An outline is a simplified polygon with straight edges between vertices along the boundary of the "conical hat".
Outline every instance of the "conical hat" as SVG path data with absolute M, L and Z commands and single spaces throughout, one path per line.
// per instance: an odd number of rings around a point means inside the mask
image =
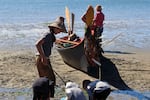
M 67 33 L 67 32 L 64 22 L 64 18 L 62 17 L 58 17 L 55 21 L 49 24 L 48 23 L 48 27 L 55 27 L 60 29 L 61 31 L 62 32 Z

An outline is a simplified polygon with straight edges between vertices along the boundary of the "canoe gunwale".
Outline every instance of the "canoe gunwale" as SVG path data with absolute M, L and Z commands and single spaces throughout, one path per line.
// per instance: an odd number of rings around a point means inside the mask
M 69 46 L 69 47 L 59 47 L 59 46 L 56 46 L 56 49 L 60 49 L 60 50 L 63 50 L 64 49 L 65 50 L 73 48 L 72 49 L 78 46 L 84 41 L 84 39 L 80 38 L 80 41 L 79 42 L 77 41 L 76 43 L 78 43 L 78 44 L 74 44 L 75 45 Z M 60 42 L 62 42 L 62 43 L 69 43 L 69 42 L 68 42 L 69 40 L 68 41 L 61 41 L 61 40 L 60 41 L 58 39 L 56 40 L 56 45 L 57 45 L 57 43 L 60 44 Z M 59 41 L 59 42 L 58 41 Z M 71 42 L 70 43 L 71 43 Z M 73 43 L 72 43 L 73 44 Z

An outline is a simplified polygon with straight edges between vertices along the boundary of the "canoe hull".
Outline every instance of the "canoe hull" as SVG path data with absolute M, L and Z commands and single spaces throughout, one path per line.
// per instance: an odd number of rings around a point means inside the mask
M 99 78 L 99 68 L 97 66 L 93 66 L 95 67 L 89 65 L 86 58 L 84 51 L 84 42 L 82 39 L 81 43 L 80 43 L 77 45 L 70 47 L 62 48 L 58 48 L 56 47 L 57 50 L 61 56 L 64 62 L 68 65 L 87 74 L 95 78 Z

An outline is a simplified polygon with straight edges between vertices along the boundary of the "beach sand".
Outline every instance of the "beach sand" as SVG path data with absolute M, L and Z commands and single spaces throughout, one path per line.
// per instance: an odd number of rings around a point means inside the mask
M 31 50 L 22 50 L 12 51 L 8 50 L 10 51 L 0 51 L 0 81 L 1 87 L 10 88 L 31 88 L 32 84 L 33 84 L 34 80 L 38 78 L 38 75 L 35 63 L 35 53 Z M 150 53 L 140 51 L 136 52 L 129 52 L 131 53 L 120 52 L 116 53 L 112 52 L 107 52 L 103 55 L 111 60 L 116 66 L 119 72 L 121 77 L 128 86 L 135 90 L 142 91 L 149 91 L 150 89 Z M 77 83 L 81 86 L 82 82 L 84 79 L 88 79 L 95 80 L 95 79 L 89 76 L 84 73 L 70 67 L 64 63 L 61 57 L 58 52 L 57 52 L 54 48 L 51 56 L 51 60 L 53 68 L 61 77 L 64 81 L 68 81 L 69 80 L 73 81 Z M 56 74 L 57 81 L 56 85 L 60 86 L 64 86 L 64 84 L 58 76 Z

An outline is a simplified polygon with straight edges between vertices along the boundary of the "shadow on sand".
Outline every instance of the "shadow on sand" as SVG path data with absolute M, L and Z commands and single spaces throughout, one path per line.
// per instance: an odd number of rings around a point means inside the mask
M 150 100 L 150 98 L 137 91 L 134 90 L 127 85 L 122 79 L 115 64 L 109 59 L 103 56 L 102 55 L 100 59 L 101 61 L 101 80 L 104 81 L 108 82 L 109 84 L 120 90 L 126 90 L 124 91 L 119 91 L 115 93 L 120 93 L 133 96 L 139 99 L 140 100 L 144 100 L 142 99 L 146 100 Z
M 132 90 L 121 78 L 117 68 L 116 69 L 116 65 L 109 59 L 103 56 L 100 57 L 101 65 L 101 80 L 104 81 L 108 82 L 109 84 L 120 90 Z
M 112 53 L 123 54 L 136 54 L 134 53 L 129 52 L 117 51 L 104 51 L 108 53 Z

